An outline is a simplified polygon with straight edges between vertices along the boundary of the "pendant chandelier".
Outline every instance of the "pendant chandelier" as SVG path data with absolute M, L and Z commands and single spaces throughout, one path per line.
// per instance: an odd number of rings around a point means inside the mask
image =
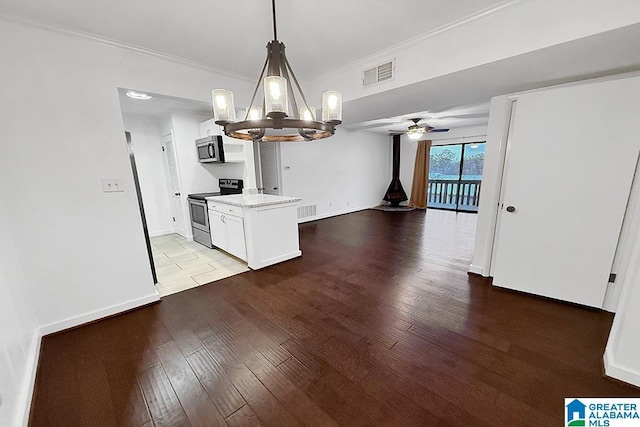
M 222 126 L 226 135 L 233 138 L 250 141 L 309 141 L 329 137 L 335 133 L 335 127 L 342 123 L 342 93 L 335 91 L 325 91 L 322 95 L 322 121 L 316 120 L 316 109 L 309 104 L 285 55 L 285 45 L 277 39 L 275 0 L 272 1 L 274 39 L 267 44 L 267 57 L 243 120 L 236 121 L 233 92 L 223 89 L 213 89 L 212 99 L 215 123 Z M 264 94 L 261 106 L 254 104 L 262 81 Z M 302 101 L 299 107 L 294 92 L 294 85 Z

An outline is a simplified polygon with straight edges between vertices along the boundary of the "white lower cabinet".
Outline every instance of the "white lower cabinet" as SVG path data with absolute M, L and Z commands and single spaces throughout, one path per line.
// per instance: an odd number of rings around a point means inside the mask
M 226 204 L 214 197 L 207 202 L 210 222 L 210 228 L 213 245 L 245 261 L 250 268 L 255 270 L 300 256 L 297 216 L 297 199 L 268 195 L 258 195 L 252 196 L 233 195 L 231 196 L 220 196 L 220 200 L 226 197 L 236 198 L 241 202 L 245 201 L 246 205 Z M 268 203 L 275 200 L 279 203 Z
M 215 247 L 225 250 L 227 245 L 226 230 L 226 226 L 222 220 L 223 214 L 215 211 L 209 210 L 209 215 L 210 231 L 211 235 L 212 243 Z
M 223 218 L 225 223 L 227 232 L 227 251 L 237 257 L 246 261 L 247 257 L 245 239 L 245 235 L 243 219 L 241 218 L 225 214 Z
M 243 218 L 226 214 L 211 210 L 209 210 L 209 218 L 211 235 L 213 245 L 243 260 L 247 261 L 244 227 Z

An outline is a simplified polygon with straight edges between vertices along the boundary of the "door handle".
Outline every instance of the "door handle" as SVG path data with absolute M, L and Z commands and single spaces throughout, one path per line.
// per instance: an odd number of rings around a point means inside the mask
M 507 212 L 512 213 L 516 211 L 516 208 L 513 206 L 508 206 L 506 209 Z
M 273 190 L 278 190 L 278 187 L 273 187 Z
M 182 194 L 180 193 L 174 193 L 174 196 L 179 196 Z

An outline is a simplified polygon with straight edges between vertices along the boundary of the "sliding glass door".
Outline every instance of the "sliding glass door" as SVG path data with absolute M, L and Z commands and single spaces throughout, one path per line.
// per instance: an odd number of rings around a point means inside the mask
M 484 161 L 485 143 L 466 143 L 432 146 L 430 151 L 429 180 L 427 194 L 427 208 L 445 209 L 466 212 L 477 212 L 482 178 L 482 173 Z

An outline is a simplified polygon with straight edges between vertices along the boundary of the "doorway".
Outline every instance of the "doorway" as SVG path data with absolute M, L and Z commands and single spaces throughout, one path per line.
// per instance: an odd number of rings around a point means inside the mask
M 451 210 L 458 212 L 466 212 L 477 213 L 478 209 L 486 142 L 469 142 L 432 146 L 430 150 L 429 173 L 427 193 L 427 208 Z
M 219 188 L 220 177 L 241 178 L 243 173 L 243 166 L 201 164 L 198 160 L 194 141 L 201 136 L 200 126 L 210 118 L 210 103 L 168 97 L 152 93 L 149 100 L 130 99 L 123 88 L 119 93 L 124 129 L 129 132 L 127 140 L 131 155 L 132 169 L 140 211 L 145 216 L 144 239 L 149 256 L 149 264 L 155 273 L 153 280 L 156 284 L 156 290 L 161 297 L 247 271 L 248 267 L 245 263 L 219 250 L 209 248 L 191 240 L 192 230 L 187 202 L 188 193 L 215 193 Z
M 260 171 L 262 179 L 263 194 L 281 195 L 280 160 L 280 147 L 278 142 L 260 142 L 260 149 L 259 153 L 260 161 Z
M 135 157 L 133 149 L 133 145 L 130 132 L 125 131 L 125 136 L 130 163 L 140 212 L 147 251 L 154 284 L 158 283 L 157 273 L 154 261 L 154 256 L 148 228 L 140 186 Z
M 173 131 L 161 137 L 162 149 L 164 156 L 167 177 L 169 188 L 169 196 L 171 213 L 175 232 L 183 237 L 187 237 L 185 217 L 183 206 L 182 189 L 176 149 L 174 140 Z

